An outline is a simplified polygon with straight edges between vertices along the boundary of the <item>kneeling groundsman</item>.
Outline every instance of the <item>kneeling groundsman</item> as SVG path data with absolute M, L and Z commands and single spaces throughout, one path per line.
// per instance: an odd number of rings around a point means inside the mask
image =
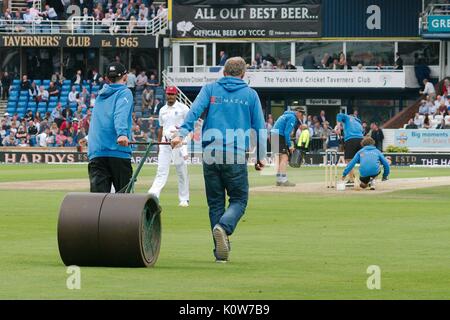
M 375 141 L 370 137 L 366 137 L 361 141 L 362 149 L 357 152 L 355 156 L 347 166 L 343 173 L 342 180 L 345 180 L 345 177 L 353 170 L 354 166 L 358 163 L 360 164 L 359 170 L 360 174 L 360 187 L 365 189 L 369 186 L 371 190 L 375 190 L 375 179 L 381 172 L 380 164 L 382 164 L 384 168 L 383 177 L 383 181 L 387 179 L 390 173 L 390 168 L 388 162 L 384 156 L 375 146 Z

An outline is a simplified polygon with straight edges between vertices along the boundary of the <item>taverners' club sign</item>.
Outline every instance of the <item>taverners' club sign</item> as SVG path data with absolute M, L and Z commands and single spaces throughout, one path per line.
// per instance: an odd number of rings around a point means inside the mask
M 63 47 L 86 48 L 92 47 L 97 48 L 155 48 L 156 46 L 155 37 L 147 35 L 131 36 L 89 35 L 2 35 L 0 38 L 0 47 Z

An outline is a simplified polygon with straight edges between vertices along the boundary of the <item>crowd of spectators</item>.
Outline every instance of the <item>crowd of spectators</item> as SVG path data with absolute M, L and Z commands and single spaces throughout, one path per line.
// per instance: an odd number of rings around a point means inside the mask
M 61 89 L 66 78 L 57 73 L 53 74 L 49 87 L 37 86 L 35 82 L 28 79 L 27 75 L 23 75 L 19 86 L 21 91 L 29 90 L 29 101 L 42 102 L 48 102 L 51 96 L 59 97 L 59 101 L 54 109 L 48 108 L 45 113 L 29 110 L 22 116 L 18 113 L 10 114 L 6 112 L 1 120 L 0 133 L 0 146 L 41 147 L 75 147 L 84 146 L 89 130 L 90 119 L 98 93 L 107 81 L 95 69 L 89 79 L 84 79 L 80 69 L 71 81 L 72 86 L 66 100 L 62 100 Z M 155 75 L 151 73 L 148 79 L 146 71 L 143 71 L 136 77 L 134 68 L 129 73 L 127 85 L 133 93 L 135 100 L 135 106 L 133 114 L 133 139 L 137 141 L 157 140 L 158 117 L 159 113 L 164 104 L 163 99 L 155 97 L 155 89 L 160 85 Z M 7 99 L 10 83 L 9 86 L 2 86 L 2 96 Z M 97 87 L 98 91 L 89 93 L 87 87 Z M 137 97 L 142 97 L 142 103 L 138 102 Z
M 317 115 L 306 115 L 298 127 L 295 133 L 295 146 L 298 146 L 298 141 L 303 130 L 309 130 L 309 140 L 304 149 L 311 152 L 321 152 L 327 149 L 335 149 L 342 152 L 344 147 L 343 134 L 343 127 L 341 123 L 337 123 L 334 127 L 330 125 L 329 120 L 324 109 Z M 375 140 L 377 148 L 382 152 L 384 136 L 383 132 L 378 123 L 373 122 L 369 125 L 366 121 L 362 121 L 363 133 L 364 136 L 370 136 Z M 273 127 L 274 121 L 273 117 L 269 114 L 266 120 L 266 128 L 270 137 L 270 131 Z M 354 110 L 353 116 L 359 118 L 358 110 Z M 269 139 L 269 146 L 270 144 L 270 138 Z
M 119 32 L 126 33 L 132 33 L 133 31 L 144 30 L 150 21 L 156 17 L 167 15 L 167 10 L 164 3 L 154 4 L 154 0 L 71 0 L 63 0 L 59 1 L 42 1 L 42 8 L 40 12 L 32 0 L 28 2 L 28 7 L 23 11 L 17 10 L 13 13 L 9 7 L 0 17 L 4 25 L 8 26 L 8 22 L 14 22 L 15 32 L 24 32 L 32 23 L 44 25 L 46 21 L 57 20 L 65 20 L 69 17 L 67 13 L 67 7 L 74 4 L 80 8 L 80 13 L 78 14 L 81 18 L 77 22 L 77 31 L 82 32 L 89 30 L 88 26 L 94 21 L 95 25 L 113 34 Z
M 330 70 L 352 70 L 352 63 L 343 52 L 336 54 L 325 53 L 320 61 L 318 63 L 312 52 L 308 52 L 301 62 L 302 70 L 315 70 L 319 69 Z M 256 52 L 255 59 L 246 67 L 250 70 L 295 70 L 298 68 L 289 61 L 286 62 L 282 59 L 277 59 L 270 54 L 264 55 Z M 395 70 L 403 70 L 403 60 L 397 52 L 394 66 L 389 68 Z M 378 70 L 382 70 L 387 68 L 381 61 L 372 69 Z M 365 69 L 362 63 L 357 63 L 354 70 L 361 71 Z M 223 57 L 226 57 L 226 53 L 222 51 L 220 54 L 221 59 L 219 65 L 223 65 L 222 63 Z
M 424 78 L 423 82 L 424 86 L 424 90 L 420 91 L 420 93 L 424 98 L 420 103 L 418 111 L 413 118 L 409 119 L 408 123 L 403 127 L 406 129 L 450 129 L 450 79 L 445 79 L 442 86 L 438 91 L 442 94 L 437 94 L 435 87 L 431 82 Z

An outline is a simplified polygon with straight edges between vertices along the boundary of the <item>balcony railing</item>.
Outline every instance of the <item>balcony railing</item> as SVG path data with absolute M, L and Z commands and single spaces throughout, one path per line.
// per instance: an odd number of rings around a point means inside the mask
M 248 69 L 243 80 L 250 86 L 256 88 L 268 88 L 272 89 L 281 88 L 308 88 L 312 89 L 325 88 L 335 88 L 384 89 L 402 89 L 410 87 L 414 88 L 418 87 L 417 80 L 415 80 L 414 67 L 405 67 L 405 70 L 397 70 L 392 67 L 388 67 L 381 69 L 374 67 L 367 67 L 358 70 L 355 66 L 353 69 L 341 70 L 320 69 L 306 70 L 299 68 L 295 70 L 279 69 Z M 178 87 L 200 87 L 204 85 L 215 81 L 223 76 L 223 67 L 217 66 L 169 66 L 165 75 L 169 83 Z
M 0 34 L 48 34 L 75 35 L 79 34 L 98 35 L 155 35 L 165 31 L 168 25 L 167 15 L 160 15 L 144 23 L 137 21 L 95 21 L 93 17 L 88 17 L 74 16 L 67 20 L 34 20 L 30 21 L 20 20 L 0 20 Z

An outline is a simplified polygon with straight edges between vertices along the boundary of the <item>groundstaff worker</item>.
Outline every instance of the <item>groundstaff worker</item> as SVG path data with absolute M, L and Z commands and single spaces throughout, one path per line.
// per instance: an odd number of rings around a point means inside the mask
M 354 157 L 362 147 L 361 142 L 363 138 L 363 130 L 361 122 L 359 118 L 341 113 L 337 114 L 337 122 L 343 123 L 344 137 L 344 155 L 347 165 Z M 353 187 L 355 178 L 354 171 L 355 170 L 351 170 L 348 174 L 347 186 Z
M 260 170 L 264 167 L 263 160 L 266 154 L 267 134 L 261 104 L 257 93 L 242 80 L 246 70 L 245 61 L 240 57 L 235 57 L 227 60 L 224 67 L 224 77 L 213 83 L 204 86 L 192 106 L 181 128 L 178 136 L 172 140 L 172 147 L 178 147 L 187 135 L 194 130 L 195 123 L 203 113 L 205 118 L 202 129 L 203 157 L 203 170 L 210 221 L 215 248 L 214 253 L 217 262 L 228 262 L 230 248 L 228 236 L 232 235 L 247 206 L 249 186 L 246 158 L 246 152 L 249 148 L 251 130 L 256 135 L 258 159 L 255 165 L 256 170 Z M 226 194 L 229 198 L 229 205 L 226 209 Z
M 294 143 L 291 139 L 291 135 L 295 127 L 297 127 L 303 120 L 305 109 L 300 106 L 295 106 L 291 107 L 291 111 L 287 111 L 281 116 L 278 119 L 275 123 L 271 132 L 271 143 L 273 147 L 278 146 L 277 150 L 273 149 L 276 159 L 277 177 L 276 186 L 289 187 L 293 187 L 296 185 L 287 180 L 287 168 L 289 160 L 289 156 L 294 150 Z
M 124 66 L 119 63 L 112 63 L 107 68 L 107 72 L 106 76 L 110 80 L 110 84 L 105 84 L 99 93 L 92 114 L 89 132 L 88 154 L 89 162 L 88 168 L 90 181 L 90 188 L 91 192 L 95 192 L 110 193 L 112 183 L 116 191 L 122 190 L 130 180 L 132 175 L 131 156 L 131 148 L 128 143 L 131 136 L 133 101 L 133 97 L 131 91 L 126 87 L 127 79 L 127 72 Z

